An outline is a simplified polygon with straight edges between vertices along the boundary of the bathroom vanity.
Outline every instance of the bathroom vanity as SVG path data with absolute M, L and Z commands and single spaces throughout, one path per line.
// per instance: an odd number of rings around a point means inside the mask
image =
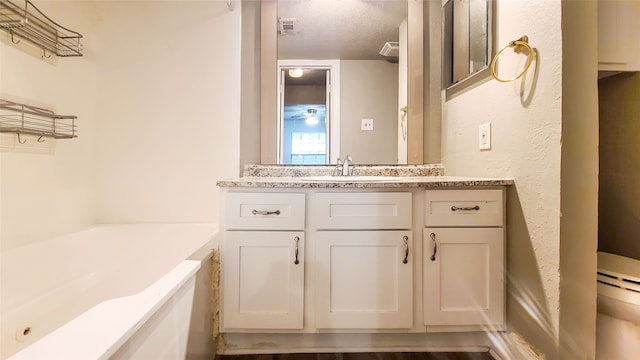
M 272 172 L 217 182 L 222 188 L 221 226 L 224 232 L 221 248 L 221 333 L 412 333 L 505 330 L 505 190 L 512 180 L 461 178 L 441 176 L 441 169 L 413 166 L 418 171 L 364 174 L 341 177 L 304 172 L 302 167 L 276 175 Z

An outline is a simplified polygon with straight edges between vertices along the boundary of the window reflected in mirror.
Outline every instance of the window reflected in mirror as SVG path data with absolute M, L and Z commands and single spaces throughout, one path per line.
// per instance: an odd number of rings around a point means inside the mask
M 283 164 L 327 164 L 327 158 L 326 104 L 289 104 L 284 106 L 283 137 Z

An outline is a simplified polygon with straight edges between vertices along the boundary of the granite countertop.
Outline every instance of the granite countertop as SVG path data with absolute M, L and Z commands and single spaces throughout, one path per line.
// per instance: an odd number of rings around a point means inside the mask
M 346 176 L 344 182 L 341 178 L 339 181 L 325 180 L 308 180 L 303 177 L 243 177 L 235 179 L 223 180 L 217 182 L 216 184 L 221 187 L 250 187 L 273 188 L 416 188 L 439 187 L 466 187 L 489 186 L 499 186 L 512 185 L 515 183 L 510 179 L 501 179 L 466 177 L 434 176 L 420 176 L 398 177 L 393 179 L 377 180 L 359 180 L 357 176 L 350 182 Z
M 430 164 L 426 165 L 354 165 L 350 176 L 334 176 L 335 165 L 306 166 L 288 165 L 246 165 L 241 178 L 221 180 L 216 183 L 219 187 L 249 187 L 272 188 L 413 188 L 448 187 L 506 186 L 515 184 L 512 179 L 444 176 L 444 167 L 439 164 Z

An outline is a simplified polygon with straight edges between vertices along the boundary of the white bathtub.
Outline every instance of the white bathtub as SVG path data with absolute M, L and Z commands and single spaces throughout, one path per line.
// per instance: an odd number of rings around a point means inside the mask
M 2 253 L 1 266 L 2 282 L 1 303 L 1 359 L 83 359 L 131 358 L 150 359 L 184 359 L 196 281 L 194 276 L 200 268 L 204 257 L 211 257 L 211 250 L 216 247 L 217 226 L 209 224 L 138 224 L 134 225 L 101 225 Z M 197 252 L 200 258 L 189 258 Z

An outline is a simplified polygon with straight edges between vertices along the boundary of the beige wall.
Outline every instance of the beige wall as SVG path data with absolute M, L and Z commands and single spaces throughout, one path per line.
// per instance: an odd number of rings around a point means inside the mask
M 356 164 L 390 164 L 397 163 L 397 136 L 398 66 L 389 62 L 373 60 L 366 61 L 350 60 L 341 60 L 340 65 L 341 78 L 340 89 L 341 112 L 340 143 L 341 158 L 348 154 L 352 156 L 353 160 Z M 361 119 L 374 119 L 374 131 L 361 131 Z
M 1 215 L 1 247 L 2 251 L 42 240 L 58 234 L 62 234 L 93 223 L 95 202 L 94 181 L 97 126 L 96 96 L 95 15 L 92 2 L 39 2 L 38 7 L 49 16 L 67 27 L 84 35 L 85 56 L 81 57 L 41 59 L 41 50 L 23 41 L 17 45 L 12 44 L 7 32 L 0 31 L 0 97 L 50 109 L 61 114 L 78 116 L 77 122 L 79 137 L 74 139 L 48 140 L 36 147 L 36 137 L 27 137 L 28 142 L 23 145 L 17 144 L 15 134 L 2 134 L 2 145 L 0 149 L 1 189 L 0 201 Z
M 260 1 L 243 1 L 242 5 L 241 26 L 242 31 L 241 40 L 242 49 L 241 54 L 241 119 L 240 130 L 241 134 L 240 143 L 240 164 L 241 168 L 246 164 L 259 164 L 261 160 L 260 155 L 261 138 L 260 131 L 260 103 L 261 99 L 260 88 L 260 23 Z
M 66 26 L 83 34 L 84 56 L 76 58 L 53 58 L 43 62 L 38 49 L 26 44 L 12 45 L 5 31 L 0 32 L 0 92 L 2 97 L 50 108 L 60 113 L 78 115 L 79 138 L 56 141 L 54 149 L 33 151 L 34 137 L 24 146 L 15 146 L 15 135 L 3 134 L 1 159 L 1 247 L 5 250 L 35 242 L 100 222 L 217 222 L 219 201 L 215 180 L 238 176 L 240 130 L 240 1 L 234 1 L 234 11 L 229 10 L 225 1 L 204 2 L 200 1 L 125 2 L 45 1 L 37 4 L 45 13 Z
M 597 178 L 593 180 L 593 164 L 597 162 L 596 145 L 597 123 L 593 121 L 598 107 L 592 100 L 595 83 L 579 79 L 595 79 L 595 42 L 594 2 L 574 2 L 574 9 L 564 7 L 560 1 L 523 0 L 514 2 L 498 1 L 498 48 L 526 33 L 540 58 L 523 79 L 510 83 L 489 82 L 477 85 L 443 104 L 442 157 L 447 175 L 512 177 L 516 184 L 508 191 L 508 313 L 509 331 L 501 337 L 492 338 L 498 343 L 506 342 L 505 359 L 527 359 L 530 345 L 549 359 L 593 358 L 595 338 L 595 280 L 595 233 L 592 226 L 578 229 L 585 221 L 593 223 L 597 214 L 592 200 L 597 191 Z M 492 150 L 478 151 L 478 125 L 488 122 L 492 125 Z M 515 56 L 512 62 L 505 56 L 498 65 L 502 77 L 513 76 L 522 65 Z M 585 44 L 589 51 L 578 51 L 569 47 L 576 54 L 563 65 L 563 42 Z M 577 250 L 580 241 L 583 248 L 577 251 L 575 261 L 583 261 L 573 273 L 568 268 L 570 250 Z M 569 289 L 560 280 L 563 273 L 579 287 L 584 286 L 585 292 Z M 578 26 L 592 27 L 585 33 L 586 39 L 576 37 Z M 573 313 L 566 306 L 572 301 L 584 301 Z M 566 69 L 576 64 L 570 60 L 586 62 L 585 66 Z M 572 23 L 566 19 L 574 15 L 583 25 Z M 567 357 L 570 341 L 577 352 Z M 582 114 L 584 130 L 579 132 L 578 119 Z M 560 306 L 569 316 L 561 316 Z M 561 29 L 563 21 L 570 29 Z M 583 167 L 575 164 L 581 161 L 587 164 Z M 571 82 L 577 83 L 573 86 L 562 87 Z M 586 198 L 582 211 L 579 204 Z M 583 322 L 575 321 L 582 314 Z M 580 111 L 571 111 L 576 107 L 581 107 Z
M 219 191 L 215 184 L 217 179 L 235 177 L 239 174 L 240 102 L 240 20 L 241 2 L 235 0 L 233 12 L 223 1 L 142 1 L 138 2 L 99 2 L 98 9 L 101 19 L 97 35 L 98 83 L 97 109 L 99 114 L 96 189 L 97 199 L 96 222 L 218 222 Z
M 561 191 L 560 256 L 559 359 L 591 359 L 595 357 L 596 308 L 597 289 L 596 284 L 598 216 L 598 101 L 597 78 L 598 59 L 597 50 L 597 3 L 593 1 L 562 1 L 562 41 L 563 45 L 562 90 L 562 124 Z
M 326 85 L 289 85 L 285 87 L 284 103 L 288 105 L 289 104 L 326 104 Z
M 599 250 L 633 258 L 640 259 L 640 222 L 640 186 L 640 122 L 638 118 L 640 111 L 640 73 L 624 73 L 619 75 L 603 79 L 599 81 L 600 127 L 600 186 L 599 209 Z

